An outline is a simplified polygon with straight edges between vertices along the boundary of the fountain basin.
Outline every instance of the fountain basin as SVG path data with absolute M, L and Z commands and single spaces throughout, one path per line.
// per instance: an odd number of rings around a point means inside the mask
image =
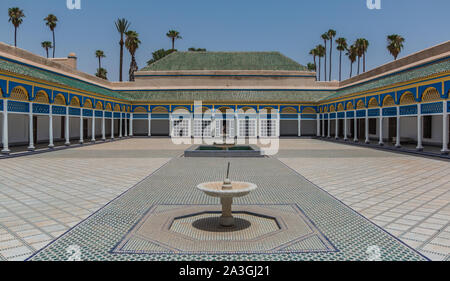
M 185 150 L 184 155 L 186 157 L 264 157 L 264 155 L 258 146 L 254 145 L 221 145 L 215 144 L 217 145 L 195 145 Z
M 222 208 L 222 214 L 219 220 L 220 225 L 227 227 L 234 227 L 234 219 L 232 215 L 232 203 L 234 197 L 242 197 L 247 195 L 258 187 L 255 184 L 247 182 L 232 182 L 228 180 L 224 182 L 208 182 L 199 184 L 197 188 L 202 191 L 209 196 L 215 197 L 219 197 L 221 202 Z

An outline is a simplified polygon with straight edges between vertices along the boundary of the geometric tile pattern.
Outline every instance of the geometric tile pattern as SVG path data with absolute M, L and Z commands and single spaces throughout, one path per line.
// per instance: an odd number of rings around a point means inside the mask
M 132 186 L 173 157 L 181 154 L 177 149 L 166 148 L 162 151 L 158 149 L 168 147 L 166 139 L 152 139 L 152 144 L 160 147 L 154 150 L 145 139 L 131 139 L 113 142 L 15 158 L 0 159 L 0 260 L 24 260 L 32 254 L 43 247 Z
M 166 205 L 157 205 L 152 207 L 124 238 L 112 252 L 117 253 L 143 253 L 152 254 L 163 253 L 218 254 L 273 253 L 285 252 L 289 253 L 327 251 L 337 251 L 317 229 L 311 221 L 305 216 L 297 205 L 285 205 L 277 210 L 270 207 L 279 205 L 233 205 L 233 214 L 235 221 L 235 227 L 223 227 L 219 225 L 220 207 L 216 205 L 168 205 L 179 207 L 163 211 L 157 209 Z
M 43 249 L 32 256 L 30 260 L 67 260 L 70 256 L 68 249 L 75 246 L 80 247 L 81 260 L 287 260 L 366 260 L 371 258 L 370 248 L 377 247 L 381 260 L 425 260 L 426 258 L 304 178 L 274 158 L 240 159 L 174 158 L 158 170 Z M 194 187 L 201 182 L 223 180 L 227 161 L 231 162 L 230 176 L 233 180 L 254 182 L 259 188 L 247 196 L 235 199 L 235 206 L 260 206 L 282 204 L 289 205 L 296 204 L 308 219 L 322 235 L 317 237 L 289 245 L 288 253 L 267 252 L 263 253 L 219 253 L 227 251 L 226 245 L 213 254 L 196 252 L 191 254 L 155 253 L 115 253 L 114 250 L 142 219 L 151 207 L 157 205 L 215 205 L 220 209 L 217 198 L 208 197 Z M 298 251 L 309 247 L 321 247 L 317 238 L 325 237 L 336 251 Z M 150 243 L 144 244 L 142 235 L 129 242 L 146 250 L 161 246 L 155 243 L 158 239 L 146 239 Z M 134 248 L 131 244 L 126 247 Z
M 311 181 L 342 201 L 358 212 L 420 252 L 432 260 L 450 260 L 450 173 L 450 162 L 413 155 L 401 154 L 355 146 L 309 139 L 282 140 L 281 149 L 277 156 L 281 161 L 301 174 Z

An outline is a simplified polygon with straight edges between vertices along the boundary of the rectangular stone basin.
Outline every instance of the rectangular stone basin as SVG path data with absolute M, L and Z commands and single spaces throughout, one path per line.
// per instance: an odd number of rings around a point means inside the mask
M 264 157 L 259 147 L 255 145 L 236 145 L 228 147 L 217 145 L 195 145 L 184 151 L 184 157 Z

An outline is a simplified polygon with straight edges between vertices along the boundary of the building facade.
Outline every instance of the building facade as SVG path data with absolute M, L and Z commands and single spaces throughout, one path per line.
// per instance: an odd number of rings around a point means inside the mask
M 414 144 L 419 151 L 426 145 L 440 146 L 442 153 L 448 153 L 450 104 L 448 98 L 450 87 L 450 41 L 384 65 L 342 82 L 316 82 L 316 73 L 309 71 L 303 66 L 277 52 L 176 52 L 137 72 L 135 82 L 111 82 L 77 71 L 75 54 L 70 54 L 67 59 L 52 60 L 0 43 L 0 129 L 2 153 L 8 154 L 13 146 L 26 146 L 33 151 L 37 144 L 45 144 L 50 147 L 134 136 L 213 137 L 239 137 L 313 136 L 344 139 L 350 141 L 389 143 L 399 147 L 403 144 Z

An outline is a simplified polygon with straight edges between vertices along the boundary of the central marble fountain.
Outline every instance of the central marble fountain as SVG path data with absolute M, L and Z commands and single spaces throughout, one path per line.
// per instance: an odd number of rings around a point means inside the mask
M 233 198 L 238 197 L 242 197 L 247 195 L 258 187 L 255 184 L 247 182 L 232 182 L 229 178 L 230 163 L 228 161 L 227 174 L 226 179 L 222 182 L 208 182 L 199 184 L 197 188 L 202 191 L 207 195 L 215 197 L 219 197 L 222 207 L 222 214 L 219 220 L 219 225 L 226 227 L 230 227 L 234 226 L 234 219 L 232 215 L 232 208 Z

